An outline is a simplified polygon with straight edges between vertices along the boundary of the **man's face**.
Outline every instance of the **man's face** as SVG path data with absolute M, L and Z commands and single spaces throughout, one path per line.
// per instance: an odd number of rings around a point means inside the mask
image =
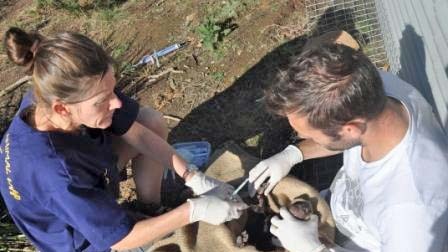
M 338 138 L 330 137 L 321 131 L 323 130 L 317 129 L 310 125 L 306 116 L 302 116 L 297 113 L 286 114 L 290 125 L 297 133 L 300 138 L 313 140 L 316 143 L 329 150 L 336 151 L 342 151 L 353 147 L 361 144 L 359 135 L 358 135 L 356 130 L 350 129 L 347 127 L 354 127 L 352 126 L 342 126 Z
M 94 87 L 89 93 L 89 97 L 88 99 L 78 103 L 67 105 L 70 109 L 73 123 L 77 125 L 84 125 L 91 128 L 97 128 L 104 129 L 110 126 L 112 122 L 112 118 L 114 111 L 123 105 L 114 92 L 114 89 L 116 82 L 113 69 L 110 67 L 103 77 L 99 84 Z

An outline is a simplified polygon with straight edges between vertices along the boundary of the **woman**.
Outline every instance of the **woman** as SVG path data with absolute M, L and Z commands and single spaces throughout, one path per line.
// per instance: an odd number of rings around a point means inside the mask
M 32 75 L 33 83 L 32 95 L 26 96 L 2 140 L 0 154 L 4 160 L 0 166 L 0 189 L 12 218 L 20 229 L 40 251 L 102 251 L 132 249 L 149 243 L 186 224 L 201 220 L 213 224 L 219 224 L 240 216 L 242 210 L 247 207 L 244 203 L 227 200 L 233 187 L 210 178 L 199 172 L 192 172 L 187 163 L 166 143 L 167 131 L 160 113 L 148 108 L 140 108 L 136 102 L 114 90 L 116 83 L 111 59 L 101 47 L 83 35 L 70 33 L 62 33 L 50 38 L 37 34 L 29 34 L 17 28 L 11 28 L 5 33 L 4 46 L 10 60 L 19 65 L 26 67 Z M 146 204 L 159 204 L 163 167 L 172 167 L 200 197 L 194 198 L 165 214 L 135 222 L 116 202 L 113 196 L 106 189 L 107 185 L 130 159 L 133 159 L 133 169 L 139 200 Z

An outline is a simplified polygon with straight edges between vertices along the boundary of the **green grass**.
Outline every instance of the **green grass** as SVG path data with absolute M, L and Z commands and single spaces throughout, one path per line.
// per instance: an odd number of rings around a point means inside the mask
M 123 43 L 125 44 L 120 44 L 113 49 L 111 53 L 111 56 L 115 59 L 117 59 L 123 56 L 128 49 L 129 49 L 130 45 L 127 43 Z
M 202 22 L 194 29 L 199 38 L 204 48 L 213 54 L 214 58 L 218 59 L 223 57 L 225 55 L 228 48 L 232 48 L 232 45 L 226 45 L 225 38 L 234 30 L 238 28 L 238 26 L 235 22 L 239 15 L 250 7 L 259 3 L 259 0 L 229 0 L 220 2 L 207 8 L 206 14 Z
M 98 14 L 101 20 L 105 21 L 105 22 L 109 23 L 116 20 L 121 19 L 125 17 L 125 14 L 120 8 L 116 7 L 110 7 L 112 8 L 108 8 L 100 9 L 98 10 Z
M 126 2 L 126 0 L 94 0 L 94 6 L 97 8 L 114 8 Z
M 6 208 L 0 196 L 0 251 L 32 251 L 31 247 L 28 242 L 26 238 L 16 227 L 12 221 L 7 213 Z
M 273 3 L 271 6 L 271 11 L 274 12 L 278 12 L 280 7 L 279 4 L 280 3 Z
M 41 14 L 34 6 L 29 6 L 31 7 L 27 8 L 22 12 L 14 18 L 12 19 L 7 20 L 5 26 L 10 27 L 12 26 L 20 28 L 26 30 L 35 30 L 48 19 L 45 15 Z
M 221 27 L 217 25 L 213 18 L 207 17 L 205 21 L 197 27 L 197 33 L 198 33 L 204 47 L 205 48 L 212 51 L 216 49 L 217 49 L 217 45 L 219 41 L 220 37 L 223 32 Z
M 237 17 L 238 13 L 236 12 L 243 6 L 243 2 L 239 0 L 230 0 L 226 2 L 218 9 L 218 10 L 216 14 L 215 14 L 217 19 L 220 20 L 224 20 L 229 18 L 233 18 Z
M 118 69 L 119 75 L 120 78 L 124 76 L 128 76 L 132 75 L 136 72 L 136 68 L 131 63 L 127 62 L 123 62 L 119 65 Z
M 24 251 L 26 247 L 30 248 L 30 246 L 26 239 L 26 237 L 18 231 L 14 224 L 10 223 L 0 223 L 0 251 L 12 251 L 13 247 L 15 249 L 21 249 Z
M 229 0 L 224 2 L 217 6 L 210 7 L 207 14 L 201 23 L 196 29 L 196 33 L 198 34 L 204 48 L 210 51 L 216 52 L 221 43 L 225 37 L 229 35 L 232 31 L 238 27 L 233 21 L 238 15 L 239 11 L 243 10 L 247 4 L 246 1 L 236 0 Z
M 224 72 L 213 72 L 211 75 L 214 80 L 216 81 L 220 81 L 220 82 L 224 80 L 225 75 Z
M 98 10 L 103 9 L 101 10 L 113 9 L 127 1 L 125 0 L 35 0 L 38 8 L 54 8 L 63 9 L 69 12 L 77 15 L 87 10 L 93 9 Z
M 38 8 L 46 8 L 50 7 L 54 8 L 63 9 L 73 14 L 78 15 L 82 12 L 82 9 L 77 0 L 35 0 Z

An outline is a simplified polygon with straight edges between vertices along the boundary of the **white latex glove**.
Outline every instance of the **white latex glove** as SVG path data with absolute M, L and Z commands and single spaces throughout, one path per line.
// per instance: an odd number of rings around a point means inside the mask
M 198 221 L 203 221 L 214 225 L 218 225 L 223 223 L 240 217 L 243 212 L 243 210 L 249 208 L 245 203 L 238 201 L 230 201 L 223 200 L 215 196 L 209 195 L 202 195 L 198 198 L 191 199 L 187 199 L 190 204 L 190 223 Z
M 196 195 L 200 195 L 209 192 L 213 189 L 213 195 L 218 197 L 221 199 L 228 199 L 234 190 L 234 187 L 226 183 L 207 176 L 203 173 L 199 171 L 195 171 L 193 176 L 184 184 L 191 188 Z
M 288 145 L 284 150 L 276 154 L 271 157 L 260 162 L 253 168 L 249 171 L 249 192 L 252 197 L 255 193 L 255 192 L 269 176 L 268 186 L 264 192 L 265 195 L 268 195 L 269 193 L 282 178 L 286 176 L 294 165 L 303 161 L 303 155 L 300 149 L 293 145 Z
M 278 237 L 284 248 L 292 252 L 319 252 L 323 251 L 326 247 L 319 241 L 318 236 L 318 216 L 313 214 L 309 221 L 302 221 L 295 218 L 285 207 L 280 209 L 280 216 L 284 219 L 280 219 L 278 216 L 274 216 L 271 220 L 271 225 L 270 232 L 277 237 Z

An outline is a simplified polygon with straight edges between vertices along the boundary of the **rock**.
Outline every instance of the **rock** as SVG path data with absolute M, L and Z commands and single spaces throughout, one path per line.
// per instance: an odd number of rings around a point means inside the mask
M 352 48 L 358 51 L 360 47 L 356 40 L 348 33 L 342 30 L 339 31 L 331 31 L 317 37 L 312 38 L 308 40 L 303 49 L 303 51 L 320 47 L 322 44 L 327 43 L 333 43 L 345 45 Z

